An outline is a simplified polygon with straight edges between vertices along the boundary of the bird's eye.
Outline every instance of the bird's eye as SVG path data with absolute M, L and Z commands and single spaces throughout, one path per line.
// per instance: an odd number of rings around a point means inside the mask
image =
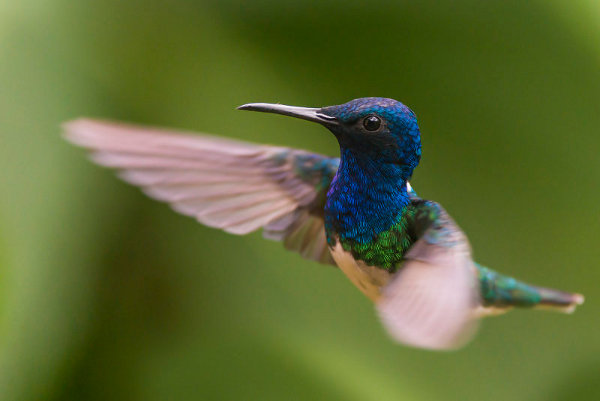
M 367 116 L 363 121 L 363 124 L 364 128 L 368 131 L 376 131 L 380 128 L 381 124 L 381 119 L 378 117 L 374 115 L 369 115 L 371 116 Z

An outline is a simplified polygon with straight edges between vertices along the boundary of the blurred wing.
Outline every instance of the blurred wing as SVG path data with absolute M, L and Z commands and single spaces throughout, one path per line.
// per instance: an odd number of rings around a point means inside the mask
M 245 234 L 264 227 L 266 237 L 283 241 L 288 249 L 298 251 L 307 258 L 334 265 L 326 243 L 323 218 L 325 196 L 340 160 L 303 151 L 280 147 L 258 145 L 204 135 L 177 132 L 97 120 L 79 119 L 64 125 L 66 138 L 73 143 L 91 150 L 91 159 L 98 164 L 120 170 L 119 176 L 126 181 L 139 186 L 151 197 L 169 203 L 177 212 L 194 217 L 203 224 L 235 234 Z
M 476 331 L 477 321 L 474 317 L 474 311 L 479 302 L 475 268 L 471 258 L 469 246 L 464 235 L 439 205 L 426 201 L 417 201 L 419 209 L 415 221 L 417 232 L 422 231 L 420 238 L 409 250 L 405 256 L 406 261 L 384 289 L 381 297 L 377 304 L 378 313 L 389 333 L 398 341 L 413 346 L 432 349 L 453 349 L 464 345 Z

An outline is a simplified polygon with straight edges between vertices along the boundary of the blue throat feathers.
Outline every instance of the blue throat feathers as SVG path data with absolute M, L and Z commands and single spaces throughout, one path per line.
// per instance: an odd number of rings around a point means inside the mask
M 412 172 L 412 168 L 394 163 L 385 163 L 363 156 L 350 149 L 342 148 L 340 166 L 327 195 L 327 200 L 325 208 L 325 224 L 328 242 L 331 246 L 335 245 L 335 235 L 343 243 L 348 242 L 362 244 L 370 243 L 381 233 L 389 229 L 401 220 L 406 207 L 410 202 L 406 187 L 406 183 Z

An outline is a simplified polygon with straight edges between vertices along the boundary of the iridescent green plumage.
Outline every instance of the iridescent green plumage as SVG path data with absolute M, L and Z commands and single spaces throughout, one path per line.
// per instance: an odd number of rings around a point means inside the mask
M 527 284 L 483 266 L 476 263 L 475 265 L 478 271 L 483 306 L 502 309 L 513 307 L 545 307 L 563 309 L 567 312 L 573 311 L 575 305 L 583 301 L 582 297 L 578 295 L 547 288 L 539 287 Z
M 370 242 L 362 243 L 354 241 L 351 239 L 339 239 L 343 249 L 351 253 L 356 260 L 362 261 L 368 265 L 377 267 L 391 272 L 395 271 L 402 260 L 405 253 L 414 242 L 416 238 L 414 232 L 412 232 L 410 222 L 414 218 L 415 210 L 413 207 L 408 206 L 395 224 L 387 230 L 380 233 Z
M 406 253 L 417 239 L 421 238 L 427 228 L 434 228 L 428 232 L 427 239 L 433 243 L 440 243 L 445 240 L 441 232 L 446 228 L 440 222 L 441 209 L 437 203 L 418 198 L 413 192 L 410 203 L 405 206 L 397 220 L 390 228 L 377 234 L 371 242 L 359 242 L 352 239 L 340 238 L 340 242 L 344 250 L 351 252 L 355 259 L 360 260 L 368 265 L 377 267 L 393 273 L 400 267 Z

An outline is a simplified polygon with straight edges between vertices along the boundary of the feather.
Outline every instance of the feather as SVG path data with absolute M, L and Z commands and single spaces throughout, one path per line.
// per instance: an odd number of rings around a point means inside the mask
M 401 342 L 413 346 L 432 349 L 453 349 L 464 345 L 476 331 L 478 319 L 475 312 L 481 304 L 477 271 L 471 257 L 470 247 L 465 235 L 455 223 L 439 205 L 429 201 L 424 203 L 417 203 L 427 218 L 423 220 L 417 220 L 415 228 L 417 232 L 424 231 L 422 237 L 414 243 L 405 255 L 405 261 L 390 281 L 381 291 L 381 297 L 377 300 L 376 307 L 382 322 L 392 337 Z
M 307 152 L 281 147 L 260 145 L 204 135 L 89 119 L 79 119 L 64 125 L 66 139 L 91 151 L 90 159 L 100 165 L 119 170 L 119 177 L 132 184 L 140 186 L 146 194 L 153 198 L 170 203 L 174 210 L 197 219 L 201 223 L 236 234 L 246 234 L 265 226 L 264 237 L 283 241 L 286 248 L 297 251 L 305 257 L 324 263 L 333 264 L 326 242 L 323 219 L 324 195 L 337 169 L 338 160 Z
M 381 297 L 376 305 L 380 318 L 392 337 L 401 342 L 413 346 L 432 349 L 453 349 L 464 345 L 473 335 L 477 326 L 477 321 L 473 312 L 478 304 L 475 278 L 469 257 L 449 254 L 443 264 L 433 264 L 415 260 L 408 260 L 388 285 L 383 289 Z

